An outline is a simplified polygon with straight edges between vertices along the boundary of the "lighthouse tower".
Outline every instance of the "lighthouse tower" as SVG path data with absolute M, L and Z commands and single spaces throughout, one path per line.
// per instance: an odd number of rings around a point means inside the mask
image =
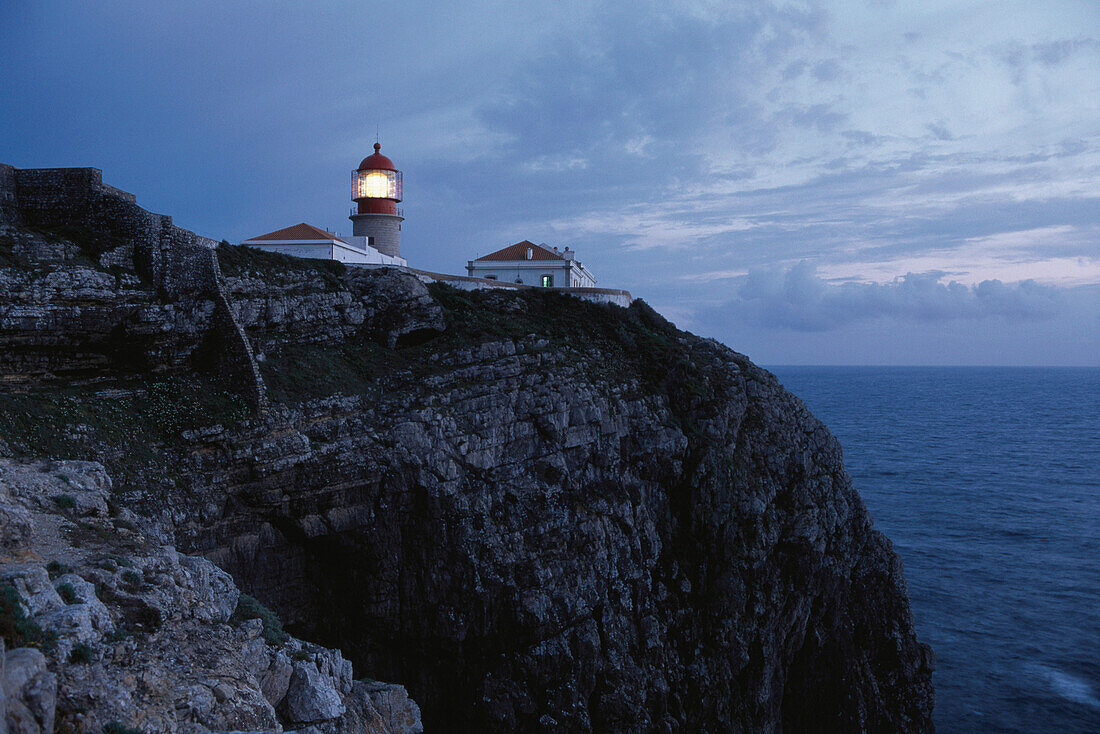
M 404 219 L 402 211 L 396 204 L 402 200 L 402 172 L 396 169 L 392 161 L 380 152 L 381 144 L 376 142 L 373 154 L 363 159 L 357 170 L 352 172 L 352 199 L 358 205 L 349 218 L 353 223 L 353 236 L 369 237 L 368 243 L 383 254 L 397 258 L 401 258 L 401 223 Z

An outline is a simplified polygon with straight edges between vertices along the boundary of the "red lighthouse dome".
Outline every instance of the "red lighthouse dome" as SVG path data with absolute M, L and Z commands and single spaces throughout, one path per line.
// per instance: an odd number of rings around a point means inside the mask
M 376 142 L 374 145 L 375 152 L 362 160 L 358 168 L 360 171 L 373 169 L 397 171 L 391 159 L 380 153 L 381 144 Z

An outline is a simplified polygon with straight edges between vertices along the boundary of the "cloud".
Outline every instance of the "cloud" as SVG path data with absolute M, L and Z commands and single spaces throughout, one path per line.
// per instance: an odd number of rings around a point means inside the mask
M 944 281 L 944 272 L 909 273 L 888 283 L 830 282 L 818 276 L 814 265 L 804 262 L 789 268 L 752 271 L 735 286 L 735 296 L 724 309 L 749 317 L 761 325 L 803 331 L 827 331 L 855 322 L 887 318 L 902 322 L 931 322 L 999 318 L 1013 321 L 1051 318 L 1064 310 L 1064 298 L 1059 289 L 1027 280 L 1011 284 L 989 279 L 970 287 L 956 281 Z
M 861 330 L 894 323 L 988 325 L 996 318 L 1041 324 L 1062 293 L 1100 281 L 1100 121 L 1088 105 L 1100 95 L 1097 3 L 963 0 L 778 2 L 773 0 L 539 4 L 475 0 L 460 6 L 429 0 L 374 6 L 324 2 L 265 14 L 210 0 L 152 8 L 132 1 L 58 9 L 46 3 L 15 4 L 0 32 L 0 66 L 12 70 L 0 92 L 6 135 L 0 137 L 0 160 L 18 165 L 94 165 L 149 206 L 216 238 L 238 239 L 280 226 L 279 217 L 347 227 L 347 170 L 368 152 L 378 125 L 384 149 L 405 172 L 405 249 L 414 265 L 459 273 L 468 258 L 522 238 L 571 244 L 596 271 L 602 285 L 624 287 L 689 319 L 731 299 L 752 318 L 823 329 L 840 322 Z M 726 334 L 723 321 L 700 319 L 715 334 Z M 817 266 L 809 276 L 796 264 L 805 260 Z M 885 326 L 872 339 L 893 339 Z

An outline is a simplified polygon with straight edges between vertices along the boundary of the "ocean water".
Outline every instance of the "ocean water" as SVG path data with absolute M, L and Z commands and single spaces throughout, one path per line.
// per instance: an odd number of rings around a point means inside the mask
M 937 651 L 935 723 L 940 732 L 1100 732 L 1100 368 L 949 368 L 771 367 L 772 372 L 828 426 L 843 446 L 846 464 L 878 528 L 890 537 L 903 561 L 919 637 Z

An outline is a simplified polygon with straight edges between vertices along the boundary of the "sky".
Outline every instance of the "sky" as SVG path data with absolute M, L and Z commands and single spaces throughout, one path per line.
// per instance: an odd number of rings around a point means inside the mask
M 467 261 L 522 239 L 573 248 L 603 287 L 626 288 L 687 330 L 720 340 L 762 364 L 1100 365 L 1100 2 L 1093 0 L 738 2 L 704 0 L 559 3 L 485 0 L 451 2 L 20 2 L 0 0 L 0 161 L 19 167 L 95 166 L 109 184 L 137 194 L 139 204 L 205 236 L 234 242 L 302 221 L 350 235 L 350 174 L 378 138 L 405 178 L 403 253 L 415 268 L 462 274 Z

